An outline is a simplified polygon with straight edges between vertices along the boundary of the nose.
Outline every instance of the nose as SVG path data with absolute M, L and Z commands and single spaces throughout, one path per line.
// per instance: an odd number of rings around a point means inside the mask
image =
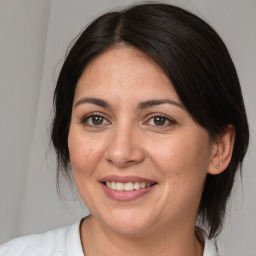
M 139 132 L 134 128 L 126 126 L 122 126 L 118 127 L 112 132 L 106 152 L 105 156 L 107 161 L 116 166 L 120 168 L 123 168 L 137 164 L 143 161 L 145 157 L 144 151 Z

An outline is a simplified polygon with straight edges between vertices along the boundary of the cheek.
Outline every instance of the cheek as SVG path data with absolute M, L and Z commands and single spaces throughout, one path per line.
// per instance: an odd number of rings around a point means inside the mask
M 95 188 L 96 183 L 94 182 L 97 178 L 97 171 L 96 171 L 100 161 L 100 157 L 102 156 L 102 144 L 98 143 L 93 139 L 89 136 L 85 136 L 84 131 L 76 127 L 71 126 L 68 139 L 68 145 L 70 157 L 70 161 L 72 166 L 72 171 L 74 179 L 75 184 L 78 192 L 81 198 L 84 202 L 90 209 L 94 209 L 93 203 L 90 196 L 86 196 L 88 195 L 95 194 L 96 189 Z M 100 202 L 97 203 L 100 204 Z
M 201 181 L 207 173 L 207 169 L 210 162 L 210 146 L 207 132 L 195 133 L 194 134 L 191 132 L 187 134 L 176 134 L 158 144 L 158 148 L 157 146 L 151 147 L 153 151 L 151 151 L 152 158 L 155 163 L 158 167 L 162 174 L 166 178 L 173 178 L 168 181 L 172 182 L 174 178 L 178 184 L 185 179 L 196 180 L 200 177 Z
M 90 139 L 82 134 L 71 127 L 69 134 L 68 141 L 68 145 L 71 163 L 74 174 L 75 175 L 89 175 L 94 170 L 95 166 L 97 163 L 100 156 L 100 145 L 97 143 L 92 143 Z

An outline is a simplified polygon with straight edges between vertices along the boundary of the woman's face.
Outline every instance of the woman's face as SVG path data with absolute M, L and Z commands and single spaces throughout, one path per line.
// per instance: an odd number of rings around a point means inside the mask
M 75 95 L 69 134 L 68 144 L 75 183 L 81 198 L 90 210 L 94 218 L 103 226 L 120 233 L 131 234 L 150 231 L 162 227 L 170 226 L 179 228 L 183 225 L 194 225 L 206 174 L 211 163 L 212 153 L 210 140 L 206 130 L 194 122 L 190 115 L 183 106 L 170 81 L 161 69 L 151 60 L 141 52 L 132 48 L 121 46 L 104 52 L 88 64 L 78 82 Z

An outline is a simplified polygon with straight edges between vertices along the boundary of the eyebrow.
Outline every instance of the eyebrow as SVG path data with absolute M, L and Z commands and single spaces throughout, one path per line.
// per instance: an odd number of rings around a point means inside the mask
M 89 103 L 94 104 L 100 106 L 104 108 L 110 108 L 109 102 L 108 104 L 106 101 L 105 101 L 101 99 L 97 98 L 83 98 L 81 99 L 76 103 L 74 107 L 78 107 L 77 106 L 85 103 Z
M 172 100 L 168 99 L 156 99 L 158 100 L 153 99 L 152 100 L 148 100 L 143 102 L 141 102 L 137 105 L 137 109 L 145 109 L 150 107 L 159 105 L 164 104 L 170 104 L 181 108 L 184 109 L 183 105 Z M 101 99 L 97 98 L 83 98 L 78 101 L 77 102 L 74 107 L 78 107 L 77 106 L 85 103 L 89 103 L 97 105 L 104 108 L 111 108 L 110 104 L 107 102 Z
M 151 100 L 150 100 L 139 103 L 137 107 L 139 109 L 143 109 L 163 104 L 170 104 L 181 108 L 184 109 L 184 106 L 181 104 L 169 99 L 161 99 L 153 100 L 155 99 Z

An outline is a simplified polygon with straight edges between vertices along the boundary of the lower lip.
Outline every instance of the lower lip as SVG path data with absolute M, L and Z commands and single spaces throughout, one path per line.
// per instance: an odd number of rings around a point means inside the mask
M 102 187 L 104 191 L 107 195 L 108 196 L 113 199 L 120 201 L 130 201 L 138 198 L 146 194 L 152 190 L 154 186 L 153 186 L 146 188 L 136 190 L 128 191 L 122 191 L 114 190 L 101 183 Z

